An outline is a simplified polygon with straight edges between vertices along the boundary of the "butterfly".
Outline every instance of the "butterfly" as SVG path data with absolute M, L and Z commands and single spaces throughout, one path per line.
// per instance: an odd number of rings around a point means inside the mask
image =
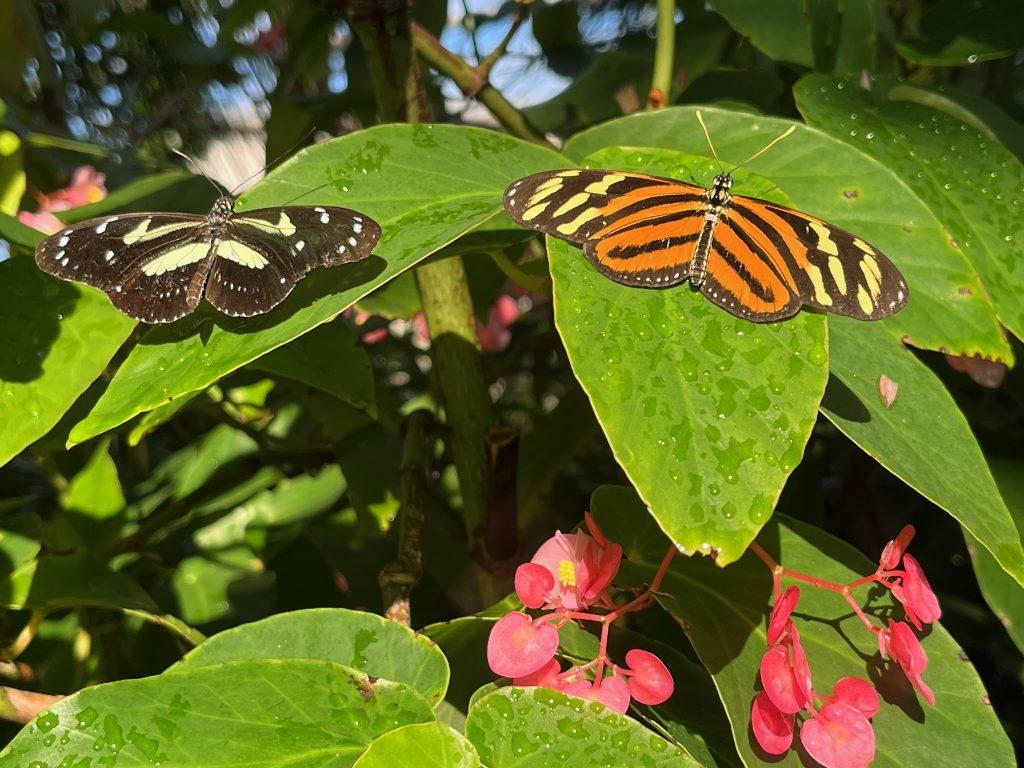
M 42 241 L 34 255 L 41 270 L 65 280 L 75 280 L 103 290 L 118 309 L 133 318 L 149 323 L 172 322 L 194 311 L 204 296 L 217 310 L 232 316 L 251 316 L 267 312 L 285 299 L 299 281 L 313 268 L 357 261 L 369 256 L 382 231 L 371 218 L 349 209 L 320 206 L 291 206 L 234 213 L 232 196 L 218 197 L 208 216 L 178 213 L 132 213 L 95 218 L 71 225 Z
M 584 254 L 600 273 L 624 285 L 663 289 L 687 281 L 716 304 L 735 315 L 758 323 L 787 318 L 806 305 L 863 320 L 878 320 L 904 308 L 910 295 L 906 281 L 892 262 L 875 247 L 851 233 L 813 216 L 764 200 L 731 194 L 731 173 L 719 173 L 710 189 L 672 179 L 620 171 L 575 169 L 540 173 L 516 181 L 505 190 L 504 208 L 519 224 L 583 246 Z

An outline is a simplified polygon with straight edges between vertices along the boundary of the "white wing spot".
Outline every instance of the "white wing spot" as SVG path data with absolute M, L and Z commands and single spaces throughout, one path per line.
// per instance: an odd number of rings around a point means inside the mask
M 286 279 L 285 277 L 281 277 L 279 281 L 282 285 L 286 283 Z
M 62 234 L 63 236 L 67 236 L 71 234 L 72 232 L 72 230 L 70 229 L 66 229 Z
M 295 247 L 296 251 L 302 251 L 306 243 L 302 240 L 300 240 L 296 242 Z
M 355 223 L 352 228 L 354 232 L 358 234 L 362 232 L 362 225 L 359 223 Z M 64 244 L 63 242 L 62 245 Z
M 358 241 L 354 237 L 350 237 L 349 239 L 348 237 L 348 242 L 352 247 L 356 246 Z
M 62 249 L 63 250 L 60 250 L 56 253 L 54 258 L 59 260 L 60 259 L 64 258 L 66 252 Z
M 320 218 L 321 223 L 327 224 L 330 220 L 330 217 L 328 213 L 324 212 L 322 212 Z
M 121 293 L 122 291 L 122 287 L 121 285 L 117 285 L 116 287 L 115 285 L 115 290 L 117 293 Z
M 65 247 L 68 243 L 70 239 L 66 234 L 59 239 L 58 244 L 61 248 Z
M 114 251 L 110 250 L 107 250 L 104 254 L 104 260 L 109 263 L 113 259 L 114 255 Z
M 66 267 L 69 263 L 69 259 L 68 258 L 64 258 L 60 262 L 62 266 Z

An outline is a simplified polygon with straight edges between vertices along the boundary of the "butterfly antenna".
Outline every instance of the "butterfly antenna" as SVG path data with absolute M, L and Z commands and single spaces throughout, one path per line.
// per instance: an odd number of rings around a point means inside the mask
M 702 128 L 709 146 L 714 157 L 719 166 L 720 171 L 724 172 L 724 169 L 715 149 L 708 130 L 703 119 L 701 112 L 697 109 L 696 113 L 696 117 Z
M 236 192 L 258 176 L 265 173 L 278 164 L 282 159 L 291 154 L 294 150 L 305 142 L 316 130 L 316 126 L 313 126 L 297 141 L 286 150 L 282 152 L 272 161 L 256 172 L 239 183 L 232 191 L 232 197 Z
M 730 172 L 730 173 L 752 161 L 770 149 L 775 145 L 790 135 L 795 131 L 795 126 L 791 125 L 784 133 L 774 139 L 765 146 L 753 154 L 742 163 L 734 167 Z
M 199 171 L 200 175 L 208 181 L 217 191 L 219 196 L 223 196 L 227 190 L 220 185 L 208 175 L 201 165 L 196 160 L 185 153 L 175 148 L 170 148 L 171 152 L 181 157 L 191 164 L 195 169 Z

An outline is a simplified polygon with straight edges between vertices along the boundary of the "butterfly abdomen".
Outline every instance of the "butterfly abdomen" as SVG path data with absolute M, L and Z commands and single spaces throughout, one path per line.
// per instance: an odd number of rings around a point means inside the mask
M 732 181 L 730 176 L 724 174 L 716 177 L 714 186 L 707 191 L 704 207 L 702 211 L 704 222 L 692 258 L 689 277 L 691 284 L 698 289 L 704 282 L 706 276 L 708 261 L 714 239 L 715 230 L 719 222 L 727 212 L 731 199 L 729 191 Z

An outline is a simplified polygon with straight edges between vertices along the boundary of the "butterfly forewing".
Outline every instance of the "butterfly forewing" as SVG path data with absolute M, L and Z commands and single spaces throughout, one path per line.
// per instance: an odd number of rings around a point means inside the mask
M 700 213 L 706 191 L 699 187 L 653 176 L 597 170 L 573 170 L 536 174 L 516 182 L 506 191 L 505 206 L 512 217 L 521 224 L 583 245 L 586 256 L 603 275 L 627 285 L 666 287 L 688 279 L 690 257 L 703 220 Z
M 909 291 L 901 273 L 880 251 L 854 235 L 814 217 L 759 199 L 730 195 L 731 176 L 718 176 L 713 190 L 669 179 L 617 171 L 571 170 L 536 174 L 513 183 L 505 193 L 505 206 L 512 218 L 524 226 L 582 245 L 586 256 L 602 274 L 623 284 L 645 287 L 668 287 L 688 280 L 711 300 L 735 315 L 759 322 L 788 318 L 806 304 L 863 320 L 881 319 L 898 311 L 907 303 Z
M 231 198 L 220 198 L 208 216 L 170 213 L 130 214 L 93 219 L 70 226 L 43 241 L 36 252 L 36 261 L 44 271 L 61 278 L 80 281 L 106 291 L 113 304 L 132 317 L 150 323 L 174 321 L 194 310 L 205 295 L 220 311 L 240 317 L 264 313 L 282 301 L 310 269 L 366 258 L 380 237 L 380 228 L 371 219 L 348 209 L 325 207 L 288 207 L 233 214 Z

